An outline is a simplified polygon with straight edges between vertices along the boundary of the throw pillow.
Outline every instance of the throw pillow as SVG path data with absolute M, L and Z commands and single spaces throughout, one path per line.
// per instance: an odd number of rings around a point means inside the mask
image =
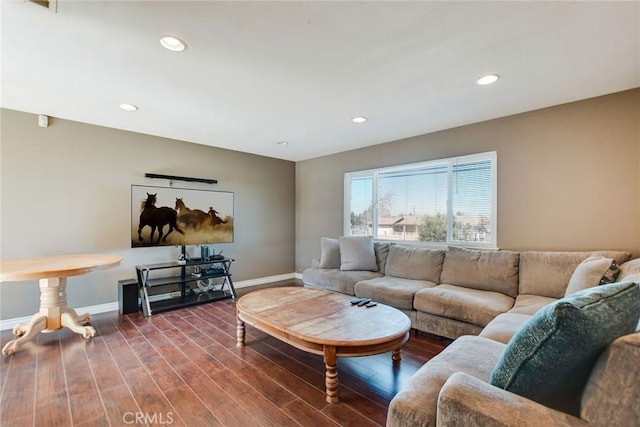
M 609 284 L 584 290 L 564 298 L 541 309 L 524 324 L 508 343 L 490 378 L 491 384 L 538 402 L 544 405 L 579 417 L 581 395 L 591 371 L 601 352 L 616 338 L 634 332 L 640 313 L 640 288 L 638 284 L 628 282 Z
M 602 285 L 616 282 L 617 277 L 619 276 L 620 272 L 619 266 L 615 260 L 612 260 L 612 262 L 609 268 L 605 273 L 601 279 L 599 284 Z
M 605 275 L 613 263 L 613 259 L 604 257 L 600 255 L 591 255 L 582 262 L 574 271 L 570 279 L 565 292 L 565 297 L 579 291 L 599 285 L 601 280 Z
M 339 243 L 341 259 L 340 270 L 353 270 L 378 271 L 378 267 L 375 254 L 373 240 L 372 236 L 348 236 L 339 238 Z
M 341 257 L 338 239 L 335 239 L 323 237 L 321 239 L 321 254 L 319 268 L 332 269 L 336 269 L 340 268 L 341 262 Z

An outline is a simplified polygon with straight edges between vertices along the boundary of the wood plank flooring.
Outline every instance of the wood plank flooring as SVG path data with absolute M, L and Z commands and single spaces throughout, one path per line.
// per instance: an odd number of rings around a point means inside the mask
M 143 425 L 200 426 L 381 426 L 385 424 L 387 408 L 390 400 L 417 369 L 446 346 L 448 341 L 414 331 L 402 351 L 402 362 L 393 364 L 390 353 L 357 358 L 339 358 L 338 363 L 340 404 L 329 404 L 325 401 L 323 357 L 300 351 L 247 325 L 245 349 L 236 348 L 235 301 L 226 300 L 163 313 L 145 319 L 141 314 L 121 315 L 114 311 L 94 316 L 92 324 L 97 330 L 97 336 L 88 341 L 66 329 L 48 334 L 39 334 L 35 342 L 26 344 L 14 355 L 0 359 L 0 426 L 120 426 Z M 0 336 L 2 346 L 12 338 L 11 331 L 3 331 Z M 300 285 L 300 281 L 290 280 L 275 285 Z M 257 288 L 238 289 L 240 295 Z

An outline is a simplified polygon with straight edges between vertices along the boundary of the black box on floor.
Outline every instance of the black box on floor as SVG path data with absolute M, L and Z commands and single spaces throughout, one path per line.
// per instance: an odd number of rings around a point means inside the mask
M 132 279 L 118 281 L 118 291 L 119 313 L 124 314 L 134 313 L 140 311 L 140 304 L 139 297 L 137 280 Z

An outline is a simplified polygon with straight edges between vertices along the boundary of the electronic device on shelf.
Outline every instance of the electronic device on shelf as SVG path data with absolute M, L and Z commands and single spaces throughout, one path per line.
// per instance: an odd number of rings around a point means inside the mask
M 225 274 L 225 270 L 222 268 L 217 268 L 213 267 L 215 268 L 210 268 L 203 271 L 205 275 L 212 275 L 221 274 Z
M 223 250 L 220 250 L 220 252 L 216 254 L 214 249 L 213 255 L 212 255 L 208 258 L 212 261 L 217 261 L 222 260 L 225 258 L 222 254 Z

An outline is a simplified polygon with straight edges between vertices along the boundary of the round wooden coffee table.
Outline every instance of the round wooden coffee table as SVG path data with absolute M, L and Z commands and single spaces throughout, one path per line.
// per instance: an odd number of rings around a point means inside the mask
M 392 360 L 400 360 L 400 348 L 408 340 L 411 323 L 409 317 L 395 308 L 380 304 L 370 308 L 354 306 L 350 303 L 355 297 L 323 290 L 301 287 L 277 287 L 252 292 L 240 298 L 236 303 L 237 315 L 237 346 L 241 347 L 245 345 L 245 323 L 257 328 L 274 337 L 305 351 L 323 356 L 326 369 L 326 398 L 329 403 L 338 403 L 338 390 L 337 357 L 348 357 L 372 355 L 392 351 Z

